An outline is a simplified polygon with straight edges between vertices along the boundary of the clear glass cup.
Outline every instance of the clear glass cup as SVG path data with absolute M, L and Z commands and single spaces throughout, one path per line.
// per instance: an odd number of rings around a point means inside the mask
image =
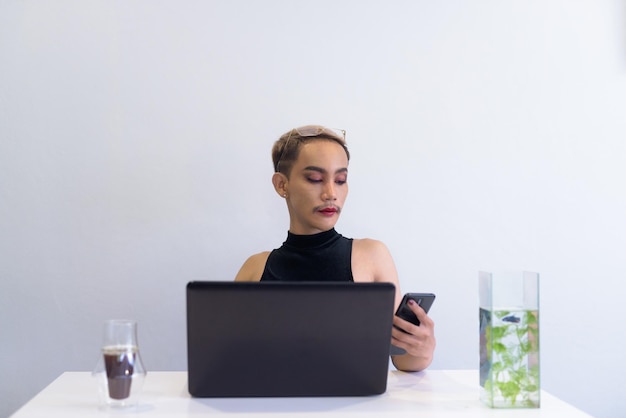
M 505 272 L 493 274 L 488 272 L 479 272 L 479 304 L 480 398 L 485 404 L 493 408 L 540 408 L 539 323 L 539 274 L 531 272 Z
M 137 322 L 133 320 L 107 320 L 104 324 L 103 342 L 98 362 L 93 374 L 98 383 L 98 389 L 101 406 L 106 407 L 121 408 L 136 407 L 146 374 L 141 358 L 137 341 Z

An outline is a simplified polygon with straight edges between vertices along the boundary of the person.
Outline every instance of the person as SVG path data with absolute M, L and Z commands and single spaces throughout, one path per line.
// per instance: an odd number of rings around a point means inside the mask
M 396 310 L 402 297 L 397 271 L 389 250 L 382 242 L 372 239 L 351 239 L 344 237 L 334 229 L 340 216 L 348 194 L 348 165 L 350 156 L 345 139 L 345 132 L 318 125 L 308 125 L 293 129 L 281 136 L 275 143 L 272 150 L 274 170 L 272 181 L 275 191 L 285 200 L 289 215 L 289 227 L 286 240 L 280 248 L 252 255 L 244 263 L 237 274 L 235 281 L 306 280 L 321 280 L 367 282 L 392 282 L 396 287 L 395 304 Z M 392 356 L 392 361 L 397 370 L 410 371 L 423 370 L 431 364 L 435 347 L 434 321 L 415 302 L 410 307 L 422 325 L 417 326 L 394 315 L 392 334 L 392 344 L 405 350 L 405 354 Z

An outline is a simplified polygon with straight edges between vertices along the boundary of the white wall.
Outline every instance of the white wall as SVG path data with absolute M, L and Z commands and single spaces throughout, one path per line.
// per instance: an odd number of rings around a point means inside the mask
M 231 279 L 248 254 L 280 245 L 286 235 L 287 211 L 271 189 L 269 149 L 279 134 L 294 126 L 315 122 L 346 129 L 353 157 L 350 176 L 351 194 L 338 228 L 345 236 L 381 238 L 393 252 L 405 291 L 433 291 L 439 295 L 431 313 L 437 324 L 438 348 L 433 368 L 477 368 L 477 272 L 482 269 L 526 269 L 541 272 L 542 387 L 595 416 L 625 416 L 623 337 L 626 230 L 624 180 L 626 176 L 626 9 L 624 1 L 299 1 L 31 1 L 1 0 L 0 5 L 0 407 L 0 416 L 7 416 L 64 370 L 91 370 L 96 363 L 104 318 L 138 318 L 142 353 L 148 370 L 185 370 L 184 285 L 191 279 Z

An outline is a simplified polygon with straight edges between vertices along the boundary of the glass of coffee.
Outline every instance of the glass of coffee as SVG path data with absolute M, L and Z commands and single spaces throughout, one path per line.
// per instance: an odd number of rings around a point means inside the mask
M 136 406 L 146 373 L 142 363 L 137 342 L 137 322 L 133 320 L 109 320 L 104 323 L 103 343 L 99 360 L 93 374 L 98 382 L 101 404 L 105 406 L 116 407 L 129 407 Z

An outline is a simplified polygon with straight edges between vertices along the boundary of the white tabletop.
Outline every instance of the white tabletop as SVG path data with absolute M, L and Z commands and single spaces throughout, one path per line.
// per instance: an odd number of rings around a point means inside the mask
M 231 417 L 320 417 L 331 418 L 357 415 L 361 417 L 425 418 L 432 417 L 519 417 L 523 418 L 540 417 L 588 417 L 590 416 L 544 391 L 541 392 L 541 409 L 490 409 L 479 401 L 478 374 L 477 370 L 429 370 L 417 373 L 390 371 L 387 392 L 381 395 L 368 397 L 306 398 L 212 398 L 196 399 L 189 396 L 187 389 L 187 372 L 148 372 L 139 406 L 133 411 L 102 410 L 98 408 L 96 383 L 89 372 L 67 372 L 63 374 L 14 414 L 12 418 L 55 417 L 70 418 L 74 417 L 141 416 L 182 417 L 201 415 L 227 415 Z

